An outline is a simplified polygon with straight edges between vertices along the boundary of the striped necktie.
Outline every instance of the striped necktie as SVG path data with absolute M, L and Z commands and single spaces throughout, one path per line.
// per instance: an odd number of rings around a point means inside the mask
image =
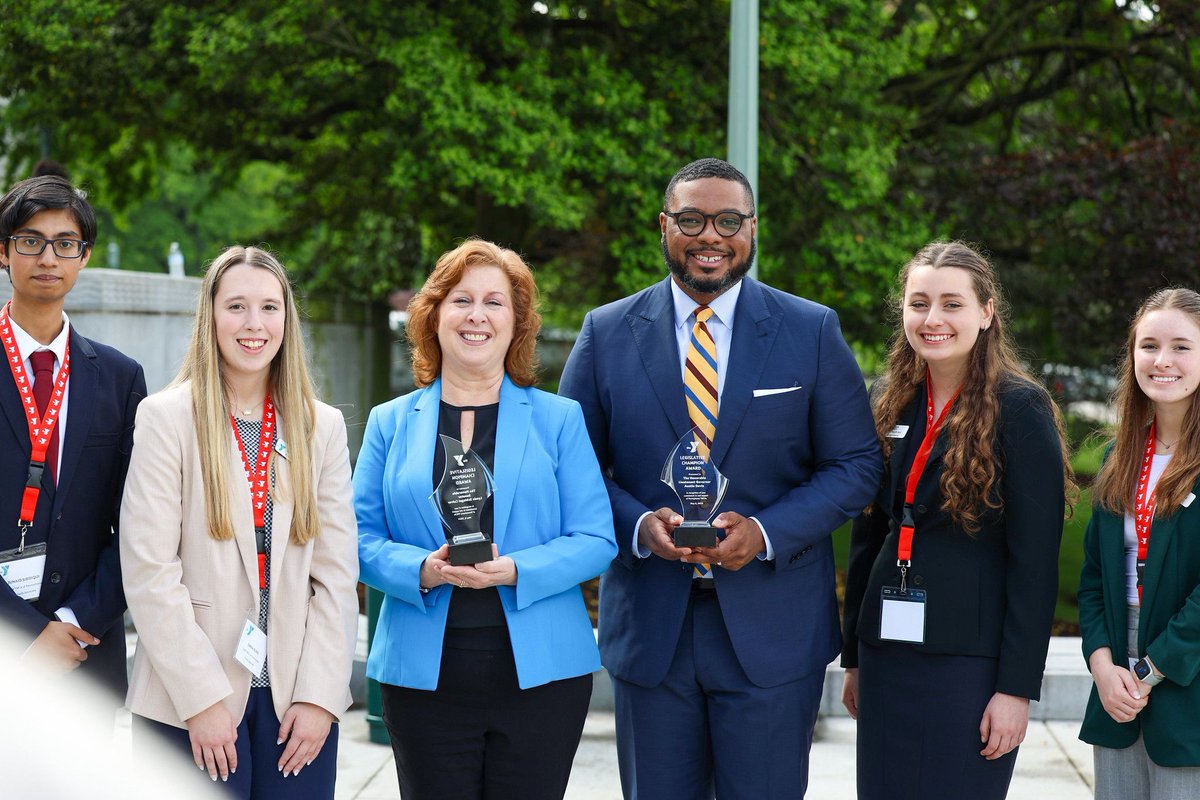
M 697 450 L 706 461 L 709 457 L 715 434 L 718 410 L 718 379 L 716 347 L 706 322 L 714 313 L 707 305 L 701 305 L 694 312 L 695 320 L 686 357 L 684 381 L 686 402 L 689 416 L 697 442 Z M 694 576 L 703 578 L 711 575 L 710 564 L 695 564 Z

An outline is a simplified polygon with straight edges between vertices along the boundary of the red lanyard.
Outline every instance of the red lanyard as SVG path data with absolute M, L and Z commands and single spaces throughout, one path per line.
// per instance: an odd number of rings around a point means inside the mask
M 264 400 L 257 461 L 252 469 L 235 419 L 231 414 L 230 419 L 242 458 L 251 494 L 255 532 L 259 579 L 259 589 L 266 589 L 266 558 L 265 541 L 266 531 L 265 512 L 269 488 L 268 469 L 269 457 L 273 444 L 275 425 L 275 414 L 269 391 Z
M 915 528 L 912 512 L 916 489 L 938 434 L 961 390 L 961 385 L 935 421 L 934 417 L 933 388 L 931 376 L 927 373 L 926 383 L 927 391 L 927 430 L 915 458 L 907 478 L 904 506 L 898 545 L 898 566 L 905 570 L 911 563 L 912 545 Z
M 1137 557 L 1136 564 L 1137 586 L 1140 605 L 1142 596 L 1142 581 L 1147 555 L 1152 523 L 1156 504 L 1154 491 L 1149 488 L 1149 480 L 1156 443 L 1156 427 L 1153 420 L 1146 441 L 1141 468 L 1139 472 L 1135 500 L 1135 510 L 1134 521 L 1137 540 Z
M 0 312 L 0 337 L 3 341 L 11 373 L 21 396 L 31 443 L 31 456 L 19 514 L 20 540 L 17 553 L 23 552 L 27 532 L 33 521 L 39 496 L 49 443 L 58 420 L 65 394 L 70 364 L 69 339 L 64 350 L 63 362 L 59 370 L 47 408 L 45 418 L 40 418 L 36 402 L 10 322 L 9 315 L 10 301 Z

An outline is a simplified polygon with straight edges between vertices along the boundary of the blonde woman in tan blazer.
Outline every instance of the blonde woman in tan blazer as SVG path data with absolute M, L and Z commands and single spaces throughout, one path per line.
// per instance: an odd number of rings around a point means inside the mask
M 127 702 L 134 717 L 134 742 L 158 734 L 190 754 L 196 765 L 236 797 L 332 798 L 336 764 L 337 718 L 350 704 L 349 682 L 357 618 L 357 555 L 345 425 L 339 411 L 314 400 L 294 299 L 286 271 L 271 254 L 256 248 L 230 247 L 209 267 L 201 290 L 192 341 L 175 383 L 144 401 L 137 415 L 132 458 L 123 502 L 121 554 L 125 591 L 139 638 Z

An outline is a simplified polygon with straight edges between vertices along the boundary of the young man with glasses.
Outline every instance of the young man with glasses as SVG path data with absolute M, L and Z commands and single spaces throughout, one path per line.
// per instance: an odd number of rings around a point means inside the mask
M 0 619 L 30 643 L 20 656 L 55 670 L 89 675 L 121 702 L 126 688 L 124 609 L 117 540 L 118 509 L 131 447 L 135 408 L 146 393 L 143 371 L 136 362 L 113 349 L 78 335 L 64 312 L 65 299 L 90 258 L 97 231 L 96 217 L 85 196 L 60 176 L 42 176 L 20 182 L 0 200 L 0 265 L 10 277 L 13 298 L 0 311 L 0 334 L 6 357 L 0 380 L 0 448 Z
M 868 504 L 881 476 L 880 453 L 861 374 L 831 310 L 745 277 L 755 255 L 757 223 L 751 187 L 742 173 L 722 160 L 702 158 L 678 171 L 666 190 L 660 221 L 662 251 L 670 276 L 652 287 L 589 313 L 562 376 L 560 392 L 580 402 L 608 485 L 620 551 L 601 583 L 600 649 L 614 683 L 619 763 L 624 796 L 668 800 L 800 798 L 807 787 L 808 757 L 827 665 L 841 650 L 830 533 Z M 684 515 L 692 522 L 712 521 L 706 545 L 685 543 Z

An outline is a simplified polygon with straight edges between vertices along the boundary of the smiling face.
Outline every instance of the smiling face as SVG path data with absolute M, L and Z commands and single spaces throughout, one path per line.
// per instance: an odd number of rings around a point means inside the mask
M 514 316 L 511 284 L 505 272 L 498 265 L 471 266 L 464 271 L 461 279 L 449 292 L 439 305 L 437 335 L 442 355 L 442 371 L 458 377 L 491 378 L 503 373 L 505 359 L 514 335 Z
M 242 263 L 227 269 L 217 282 L 214 298 L 214 324 L 223 373 L 233 384 L 251 385 L 267 379 L 273 361 L 283 342 L 286 314 L 284 292 L 279 280 L 269 270 Z
M 1134 338 L 1133 363 L 1136 380 L 1142 391 L 1154 405 L 1158 413 L 1173 407 L 1186 409 L 1200 381 L 1200 328 L 1192 316 L 1178 308 L 1166 308 L 1146 313 L 1136 327 Z
M 906 282 L 904 294 L 903 325 L 906 338 L 912 349 L 934 369 L 962 370 L 966 368 L 972 349 L 982 330 L 990 326 L 993 313 L 993 301 L 981 303 L 975 292 L 971 272 L 957 267 L 935 267 L 923 265 L 911 269 Z
M 0 264 L 8 269 L 13 289 L 14 305 L 35 304 L 62 304 L 66 295 L 73 287 L 81 270 L 89 262 L 91 247 L 79 258 L 63 258 L 56 255 L 52 245 L 47 244 L 40 255 L 28 256 L 17 253 L 15 243 L 9 239 L 0 250 Z M 35 214 L 24 224 L 17 227 L 12 235 L 26 235 L 48 239 L 70 238 L 79 240 L 83 238 L 78 221 L 69 209 L 48 209 Z
M 691 297 L 700 303 L 707 303 L 736 283 L 747 273 L 752 263 L 755 249 L 756 217 L 744 220 L 740 230 L 734 236 L 724 237 L 718 233 L 712 220 L 707 220 L 702 231 L 694 236 L 684 235 L 675 220 L 661 212 L 659 217 L 664 258 L 677 284 Z M 689 210 L 711 215 L 732 211 L 747 214 L 751 212 L 749 199 L 743 186 L 737 182 L 720 178 L 703 178 L 681 183 L 675 187 L 668 210 L 674 212 Z

